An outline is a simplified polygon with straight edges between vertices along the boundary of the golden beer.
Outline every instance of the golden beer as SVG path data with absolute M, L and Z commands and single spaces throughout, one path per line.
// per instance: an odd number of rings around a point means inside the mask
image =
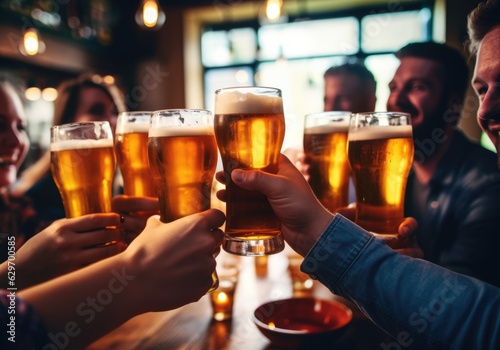
M 349 132 L 348 151 L 348 156 L 354 179 L 356 190 L 356 223 L 367 230 L 377 234 L 387 234 L 396 235 L 400 224 L 404 217 L 404 201 L 407 179 L 412 166 L 414 147 L 411 124 L 407 115 L 408 121 L 406 125 L 370 125 L 370 121 L 360 128 L 352 129 L 352 124 Z
M 347 153 L 347 137 L 348 133 L 350 112 L 326 112 L 322 113 L 311 114 L 306 116 L 304 132 L 304 152 L 309 161 L 309 184 L 316 196 L 325 207 L 333 213 L 340 207 L 346 207 L 349 203 L 349 191 L 350 169 Z
M 271 173 L 278 173 L 278 161 L 285 132 L 285 126 L 281 95 L 278 89 L 269 89 L 273 92 L 278 91 L 278 95 L 260 94 L 260 89 L 270 92 L 264 88 L 254 88 L 248 87 L 223 89 L 216 91 L 214 130 L 226 177 L 226 224 L 225 228 L 226 238 L 223 246 L 226 251 L 241 255 L 262 255 L 280 252 L 284 247 L 280 227 L 280 223 L 268 201 L 266 196 L 259 192 L 245 190 L 231 182 L 230 174 L 235 169 L 257 169 Z
M 151 172 L 157 192 L 160 208 L 160 218 L 162 222 L 170 222 L 186 216 L 210 209 L 211 205 L 211 191 L 217 164 L 218 154 L 213 128 L 213 117 L 211 111 L 194 109 L 174 110 L 160 110 L 153 113 L 148 134 L 148 156 Z M 213 283 L 207 293 L 213 292 L 218 282 L 217 272 L 213 271 L 212 276 Z
M 59 189 L 65 209 L 66 217 L 71 218 L 91 213 L 106 212 L 111 212 L 112 185 L 115 171 L 115 160 L 112 139 L 89 140 L 68 140 L 51 143 L 51 169 L 55 182 Z
M 157 195 L 148 160 L 148 135 L 150 116 L 150 112 L 124 112 L 119 115 L 116 129 L 115 144 L 116 158 L 122 174 L 124 186 L 124 194 L 133 196 L 143 196 L 156 197 Z
M 156 185 L 159 200 L 161 221 L 170 222 L 182 217 L 206 210 L 210 208 L 211 189 L 217 164 L 217 148 L 212 126 L 193 126 L 191 127 L 169 127 L 150 130 L 148 148 L 150 165 L 154 181 Z

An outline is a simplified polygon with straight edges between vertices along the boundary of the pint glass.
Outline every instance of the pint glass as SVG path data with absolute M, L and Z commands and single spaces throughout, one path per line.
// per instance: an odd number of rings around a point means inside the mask
M 161 222 L 170 222 L 185 216 L 210 209 L 211 190 L 217 164 L 218 154 L 213 128 L 213 116 L 211 112 L 206 110 L 161 110 L 153 113 L 149 130 L 148 152 L 150 167 L 158 195 L 160 207 Z
M 160 207 L 160 218 L 162 222 L 170 222 L 185 216 L 211 209 L 211 191 L 217 164 L 218 152 L 213 129 L 213 116 L 210 111 L 190 109 L 178 110 L 171 109 L 157 111 L 153 113 L 149 130 L 148 149 L 148 156 L 153 179 L 156 186 Z M 217 272 L 212 273 L 213 285 L 206 293 L 214 291 L 218 282 Z
M 353 114 L 350 120 L 350 126 L 348 136 L 348 156 L 354 179 L 356 191 L 356 223 L 375 234 L 390 235 L 397 236 L 398 227 L 404 218 L 404 201 L 407 179 L 412 166 L 414 149 L 411 121 L 409 114 L 393 112 L 379 112 L 377 113 L 363 113 Z
M 284 242 L 280 228 L 280 223 L 269 203 L 266 196 L 259 192 L 245 190 L 236 185 L 231 181 L 230 174 L 235 169 L 257 169 L 271 173 L 277 173 L 279 156 L 284 138 L 285 128 L 281 91 L 275 88 L 255 87 L 237 87 L 220 89 L 215 92 L 215 115 L 214 124 L 215 134 L 226 176 L 226 215 L 225 238 L 222 247 L 229 253 L 247 256 L 265 255 L 281 252 L 284 247 Z
M 350 169 L 347 153 L 347 138 L 349 126 L 350 112 L 338 111 L 315 113 L 306 115 L 304 123 L 304 151 L 306 156 L 309 160 L 309 184 L 316 196 L 325 207 L 332 212 L 335 212 L 337 208 L 349 205 L 349 191 Z
M 106 121 L 64 124 L 52 127 L 50 148 L 51 156 L 51 171 L 55 182 L 60 192 L 65 209 L 66 217 L 70 218 L 92 213 L 105 212 L 111 212 L 112 187 L 115 169 L 115 158 L 113 146 L 113 138 L 110 123 Z
M 157 195 L 148 160 L 148 133 L 150 122 L 152 112 L 142 111 L 137 111 L 133 112 L 121 112 L 118 117 L 115 135 L 115 149 L 117 161 L 120 168 L 124 184 L 124 194 L 132 196 L 142 196 L 157 197 Z

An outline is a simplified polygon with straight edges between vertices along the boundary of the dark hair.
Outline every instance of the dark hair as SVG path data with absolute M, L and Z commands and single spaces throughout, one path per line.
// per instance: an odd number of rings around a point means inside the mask
M 358 77 L 369 92 L 371 94 L 375 95 L 376 89 L 376 81 L 371 71 L 366 68 L 366 66 L 360 63 L 347 63 L 340 65 L 331 67 L 326 70 L 324 74 L 324 78 L 331 76 L 339 76 L 352 75 Z
M 408 44 L 395 52 L 395 56 L 399 59 L 407 57 L 414 57 L 428 59 L 437 62 L 441 65 L 444 76 L 444 94 L 448 96 L 453 93 L 457 94 L 462 102 L 465 97 L 469 81 L 469 69 L 465 57 L 456 49 L 446 44 L 445 43 L 429 42 L 417 42 Z
M 497 0 L 488 0 L 480 3 L 478 5 L 474 10 L 470 12 L 467 18 L 468 31 L 469 39 L 467 43 L 469 50 L 472 55 L 476 55 L 480 43 L 486 34 L 495 26 L 500 26 L 500 2 Z
M 53 124 L 56 125 L 69 123 L 74 121 L 77 106 L 81 90 L 86 87 L 91 87 L 99 89 L 106 93 L 113 102 L 116 108 L 118 113 L 126 110 L 125 104 L 123 96 L 116 85 L 105 83 L 101 76 L 94 74 L 84 74 L 76 78 L 64 81 L 58 88 L 58 97 L 55 102 Z

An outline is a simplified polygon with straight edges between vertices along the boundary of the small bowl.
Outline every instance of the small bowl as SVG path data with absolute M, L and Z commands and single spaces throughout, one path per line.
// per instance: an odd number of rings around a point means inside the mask
M 279 347 L 289 349 L 294 349 L 306 346 L 310 349 L 313 345 L 329 343 L 333 342 L 341 336 L 347 328 L 352 319 L 352 310 L 345 305 L 337 301 L 312 298 L 293 298 L 289 299 L 277 300 L 262 304 L 255 310 L 253 318 L 254 322 L 263 335 L 267 337 L 273 344 Z

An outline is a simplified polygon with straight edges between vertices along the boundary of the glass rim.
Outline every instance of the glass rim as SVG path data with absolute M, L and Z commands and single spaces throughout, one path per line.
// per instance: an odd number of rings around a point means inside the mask
M 406 112 L 394 111 L 375 111 L 373 112 L 359 112 L 353 113 L 352 112 L 351 117 L 358 116 L 389 116 L 387 117 L 395 116 L 399 117 L 404 116 L 411 117 L 411 114 Z
M 216 95 L 222 92 L 228 91 L 243 90 L 264 90 L 273 91 L 277 92 L 281 97 L 282 91 L 280 88 L 265 86 L 247 85 L 249 86 L 233 86 L 221 88 L 220 88 L 214 91 Z
M 206 109 L 196 108 L 192 109 L 188 108 L 173 108 L 171 109 L 164 109 L 156 110 L 152 112 L 151 116 L 154 116 L 166 114 L 166 115 L 170 114 L 175 115 L 173 114 L 193 113 L 204 113 L 213 114 L 211 110 Z
M 314 112 L 305 114 L 305 118 L 320 117 L 329 116 L 342 115 L 346 115 L 350 117 L 353 113 L 350 111 L 323 111 L 321 112 Z
M 51 128 L 51 130 L 55 130 L 60 128 L 64 128 L 80 126 L 89 125 L 95 125 L 93 126 L 100 124 L 105 125 L 107 124 L 111 129 L 111 125 L 109 121 L 85 121 L 83 122 L 74 122 L 62 124 L 54 125 Z
M 152 115 L 153 113 L 153 111 L 150 111 L 142 110 L 140 111 L 123 111 L 118 113 L 118 118 L 121 116 L 127 116 L 144 115 Z

